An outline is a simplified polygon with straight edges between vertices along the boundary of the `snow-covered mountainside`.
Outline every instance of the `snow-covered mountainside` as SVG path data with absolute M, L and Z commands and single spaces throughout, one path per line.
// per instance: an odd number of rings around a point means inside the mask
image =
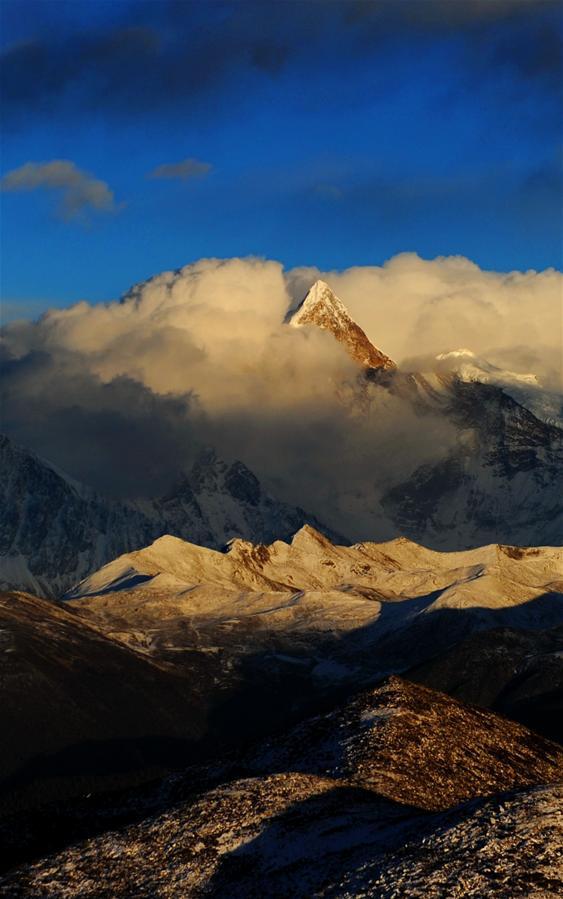
M 82 578 L 116 556 L 147 544 L 162 534 L 171 533 L 205 545 L 219 547 L 234 536 L 268 541 L 289 536 L 305 522 L 315 519 L 301 510 L 276 500 L 266 492 L 252 472 L 239 461 L 229 465 L 210 451 L 202 453 L 183 482 L 163 498 L 137 503 L 120 502 L 103 496 L 73 480 L 30 452 L 16 445 L 5 436 L 0 436 L 0 509 L 0 586 L 21 589 L 43 596 L 58 596 Z
M 317 897 L 475 897 L 555 897 L 563 885 L 561 870 L 563 794 L 557 783 L 563 772 L 562 749 L 497 716 L 473 710 L 435 693 L 393 678 L 378 689 L 366 693 L 330 714 L 306 722 L 280 743 L 262 746 L 247 763 L 255 772 L 213 788 L 119 831 L 107 832 L 11 872 L 0 883 L 0 896 L 11 897 L 171 897 Z
M 344 346 L 352 358 L 365 368 L 379 370 L 393 370 L 397 367 L 394 362 L 371 343 L 365 333 L 353 320 L 341 301 L 324 281 L 318 280 L 312 286 L 299 306 L 288 318 L 288 323 L 295 327 L 313 325 L 329 332 Z
M 78 484 L 33 454 L 11 442 L 7 437 L 0 436 L 0 467 L 2 474 L 0 485 L 0 584 L 28 590 L 39 595 L 55 595 L 70 585 L 77 575 L 85 574 L 116 554 L 139 545 L 140 541 L 154 539 L 158 532 L 147 516 L 132 507 L 105 499 L 88 488 Z
M 142 584 L 143 589 L 161 589 L 161 584 L 169 583 L 171 591 L 202 585 L 213 585 L 233 590 L 270 591 L 289 593 L 320 590 L 340 590 L 350 594 L 372 588 L 383 599 L 395 601 L 425 595 L 437 590 L 455 596 L 454 605 L 459 608 L 466 593 L 471 599 L 470 605 L 494 608 L 525 602 L 563 581 L 563 548 L 549 547 L 522 549 L 509 546 L 491 545 L 463 552 L 436 552 L 402 537 L 383 543 L 363 543 L 341 547 L 307 524 L 297 532 L 289 543 L 279 540 L 268 546 L 238 539 L 231 541 L 225 553 L 193 544 L 169 535 L 163 536 L 147 547 L 118 558 L 81 582 L 68 596 L 75 598 L 123 590 L 129 577 Z
M 382 499 L 383 508 L 400 532 L 427 545 L 445 549 L 495 541 L 520 545 L 562 544 L 563 538 L 563 431 L 540 420 L 498 387 L 477 382 L 463 382 L 456 376 L 414 376 L 409 381 L 413 399 L 421 411 L 421 428 L 426 412 L 440 411 L 457 429 L 457 442 L 441 462 L 419 467 L 407 480 L 394 486 Z
M 541 420 L 563 427 L 563 399 L 561 395 L 544 389 L 536 375 L 532 373 L 519 373 L 500 368 L 466 348 L 440 353 L 436 358 L 438 371 L 455 372 L 461 380 L 491 384 L 500 388 Z

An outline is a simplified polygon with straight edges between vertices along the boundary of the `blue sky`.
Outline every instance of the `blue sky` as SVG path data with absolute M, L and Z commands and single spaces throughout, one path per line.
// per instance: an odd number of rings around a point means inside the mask
M 281 260 L 287 266 L 306 264 L 326 269 L 380 263 L 399 251 L 415 251 L 424 257 L 462 253 L 484 267 L 498 270 L 561 267 L 561 6 L 541 0 L 357 0 L 205 2 L 57 0 L 5 0 L 2 4 L 3 84 L 2 292 L 5 318 L 34 315 L 50 305 L 116 297 L 135 281 L 204 256 L 260 255 Z M 190 177 L 149 177 L 160 165 L 173 167 L 187 159 L 207 164 Z M 26 170 L 14 176 L 26 163 L 45 164 L 66 159 L 73 168 Z

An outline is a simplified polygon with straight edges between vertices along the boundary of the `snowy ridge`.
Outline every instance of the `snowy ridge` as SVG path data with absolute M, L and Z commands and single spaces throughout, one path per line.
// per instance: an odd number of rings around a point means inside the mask
M 473 632 L 501 627 L 542 628 L 563 625 L 563 549 L 546 547 L 530 549 L 491 545 L 465 552 L 437 553 L 401 538 L 381 544 L 363 543 L 348 547 L 335 545 L 307 525 L 288 543 L 279 540 L 268 546 L 237 540 L 223 553 L 166 536 L 137 552 L 124 555 L 80 583 L 65 598 L 75 611 L 109 636 L 156 659 L 181 667 L 184 654 L 196 650 L 221 662 L 214 675 L 229 682 L 231 666 L 238 666 L 240 657 L 252 653 L 257 669 L 252 678 L 264 684 L 281 676 L 287 687 L 301 677 L 299 695 L 341 684 L 357 687 L 387 673 L 404 671 L 446 650 Z
M 432 550 L 404 538 L 378 543 L 364 542 L 349 546 L 336 545 L 309 525 L 304 525 L 289 542 L 280 540 L 268 545 L 237 539 L 231 540 L 225 552 L 197 545 L 170 535 L 164 535 L 145 548 L 120 557 L 86 579 L 71 592 L 80 596 L 87 586 L 90 593 L 110 587 L 116 574 L 128 569 L 149 576 L 166 573 L 183 579 L 186 584 L 229 584 L 234 587 L 262 587 L 275 585 L 279 589 L 291 591 L 357 585 L 380 586 L 399 597 L 413 590 L 418 591 L 479 579 L 480 593 L 485 575 L 504 577 L 521 585 L 545 587 L 548 583 L 563 580 L 563 547 L 520 548 L 493 544 L 465 551 L 441 552 Z M 510 593 L 508 580 L 502 590 Z
M 309 323 L 321 306 L 329 310 L 335 323 L 344 328 L 349 324 L 350 316 L 340 299 L 336 296 L 326 282 L 319 279 L 313 284 L 300 305 L 290 319 L 290 324 L 295 327 Z
M 534 373 L 519 373 L 500 368 L 466 348 L 455 350 L 437 355 L 438 370 L 453 370 L 461 380 L 468 382 L 477 382 L 497 386 L 541 420 L 553 423 L 563 428 L 563 397 L 559 394 L 545 389 Z

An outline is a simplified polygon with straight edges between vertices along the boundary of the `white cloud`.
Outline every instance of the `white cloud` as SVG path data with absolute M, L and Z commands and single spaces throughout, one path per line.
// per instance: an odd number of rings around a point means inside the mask
M 465 346 L 481 356 L 502 358 L 504 366 L 513 365 L 518 372 L 531 364 L 545 381 L 561 383 L 561 354 L 563 342 L 563 274 L 554 270 L 503 273 L 483 270 L 466 258 L 459 256 L 423 260 L 416 253 L 401 253 L 380 266 L 355 267 L 339 272 L 325 272 L 320 274 L 334 289 L 375 344 L 398 362 L 414 356 L 431 355 Z M 289 284 L 292 295 L 299 295 L 319 274 L 317 269 L 296 269 L 289 273 Z
M 242 458 L 282 496 L 309 509 L 329 524 L 356 539 L 390 536 L 375 529 L 376 495 L 418 465 L 444 456 L 455 437 L 448 423 L 428 416 L 422 425 L 407 404 L 373 385 L 369 388 L 373 414 L 357 415 L 346 398 L 354 392 L 357 369 L 329 334 L 311 329 L 291 329 L 281 323 L 290 304 L 300 298 L 319 273 L 331 284 L 376 344 L 398 361 L 411 355 L 432 354 L 464 345 L 483 356 L 492 348 L 507 365 L 533 366 L 543 377 L 555 376 L 561 345 L 561 274 L 553 271 L 503 274 L 483 271 L 465 258 L 447 258 L 427 262 L 412 254 L 401 254 L 382 266 L 324 273 L 312 268 L 285 272 L 278 262 L 259 259 L 203 259 L 176 272 L 166 272 L 134 287 L 120 302 L 93 305 L 83 302 L 67 309 L 51 310 L 37 322 L 15 322 L 5 328 L 4 341 L 9 358 L 21 361 L 21 377 L 11 383 L 30 441 L 29 396 L 33 396 L 43 412 L 51 438 L 58 420 L 70 428 L 80 404 L 79 390 L 69 395 L 69 385 L 87 377 L 106 386 L 126 377 L 143 385 L 143 391 L 112 392 L 112 416 L 124 395 L 124 416 L 129 422 L 135 402 L 147 404 L 147 392 L 168 405 L 173 397 L 191 394 L 190 402 L 177 408 L 192 422 L 178 428 L 188 460 L 191 439 L 215 445 L 223 456 Z M 49 381 L 33 373 L 32 359 L 50 358 Z M 136 415 L 150 431 L 146 445 L 155 446 L 152 422 L 158 422 L 157 409 L 148 416 Z M 169 433 L 175 407 L 166 406 L 161 417 Z M 100 402 L 101 390 L 90 387 L 88 409 Z M 115 479 L 127 462 L 126 455 L 115 459 Z M 168 453 L 166 458 L 180 458 L 184 450 Z M 72 443 L 65 439 L 65 465 Z M 84 411 L 76 426 L 83 429 Z M 40 437 L 33 448 L 41 452 Z M 144 442 L 139 430 L 135 441 Z
M 71 160 L 53 160 L 48 162 L 29 162 L 5 174 L 0 181 L 0 188 L 7 192 L 27 192 L 37 190 L 48 190 L 60 192 L 61 198 L 59 212 L 65 219 L 75 219 L 90 211 L 101 213 L 114 213 L 117 209 L 114 194 L 106 182 L 95 178 L 75 165 Z

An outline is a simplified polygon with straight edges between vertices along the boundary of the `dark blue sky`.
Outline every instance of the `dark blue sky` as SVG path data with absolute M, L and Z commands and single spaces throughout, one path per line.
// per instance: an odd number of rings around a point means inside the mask
M 34 314 L 49 304 L 115 297 L 135 281 L 204 256 L 265 255 L 291 266 L 310 263 L 323 269 L 380 263 L 395 253 L 409 249 L 426 257 L 462 253 L 488 269 L 561 267 L 561 5 L 541 0 L 377 0 L 244 2 L 100 2 L 92 0 L 2 0 L 3 110 L 2 278 L 5 317 Z M 9 176 L 27 163 L 47 163 L 67 159 L 75 167 L 27 169 Z M 208 165 L 173 169 L 187 158 Z

